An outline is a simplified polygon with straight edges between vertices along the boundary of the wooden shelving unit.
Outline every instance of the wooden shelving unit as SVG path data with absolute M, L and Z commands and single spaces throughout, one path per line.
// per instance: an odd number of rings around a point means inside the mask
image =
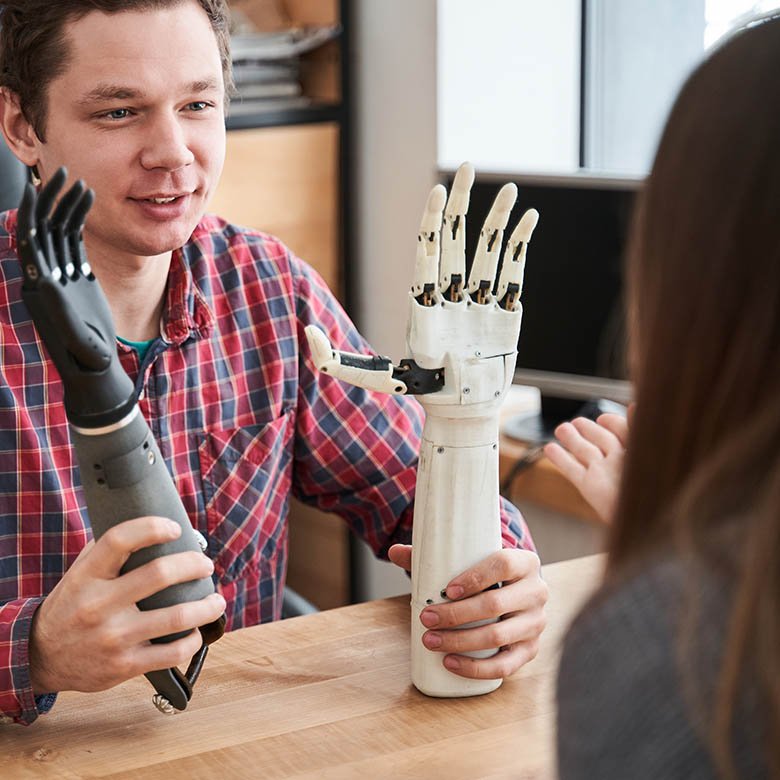
M 350 305 L 350 285 L 345 270 L 349 265 L 349 194 L 347 165 L 349 142 L 349 100 L 346 67 L 349 49 L 348 0 L 232 0 L 231 7 L 240 10 L 257 24 L 281 13 L 282 21 L 298 26 L 341 24 L 342 31 L 338 38 L 302 56 L 300 74 L 303 93 L 310 101 L 307 106 L 290 108 L 271 102 L 255 110 L 242 104 L 227 120 L 227 156 L 223 174 L 209 209 L 237 224 L 264 230 L 283 240 L 292 251 L 314 267 L 349 311 Z M 325 514 L 293 501 L 290 518 L 290 544 L 288 581 L 291 587 L 323 609 L 350 603 L 350 533 L 340 518 Z

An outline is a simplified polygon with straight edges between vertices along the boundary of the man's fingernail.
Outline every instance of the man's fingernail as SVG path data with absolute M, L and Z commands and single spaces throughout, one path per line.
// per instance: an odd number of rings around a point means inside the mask
M 427 632 L 423 637 L 423 641 L 426 647 L 430 649 L 436 649 L 440 647 L 442 643 L 442 637 L 440 634 L 432 632 Z
M 446 589 L 446 593 L 448 598 L 454 600 L 458 599 L 462 597 L 464 593 L 464 588 L 459 585 L 451 585 Z
M 460 669 L 461 665 L 459 660 L 453 656 L 446 656 L 443 662 L 446 668 L 452 671 L 456 671 Z
M 169 528 L 171 533 L 174 537 L 178 537 L 181 533 L 181 526 L 175 521 L 171 520 L 169 523 Z
M 429 610 L 424 610 L 421 615 L 421 621 L 426 627 L 430 628 L 435 626 L 439 624 L 440 620 L 439 616 L 435 611 Z

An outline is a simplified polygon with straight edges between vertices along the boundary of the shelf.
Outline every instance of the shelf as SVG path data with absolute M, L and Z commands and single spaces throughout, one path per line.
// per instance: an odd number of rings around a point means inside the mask
M 242 108 L 228 114 L 226 121 L 226 130 L 234 130 L 278 126 L 307 124 L 334 121 L 339 123 L 343 118 L 343 108 L 338 104 L 326 103 L 293 108 L 288 107 L 268 108 Z

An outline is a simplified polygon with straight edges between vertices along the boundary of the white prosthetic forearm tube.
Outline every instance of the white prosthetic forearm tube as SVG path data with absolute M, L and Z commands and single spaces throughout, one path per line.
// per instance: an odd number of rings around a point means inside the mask
M 467 419 L 428 416 L 425 423 L 419 461 L 413 524 L 411 666 L 412 683 L 424 694 L 440 697 L 455 697 L 485 694 L 501 685 L 501 679 L 469 679 L 453 674 L 442 665 L 443 654 L 425 648 L 421 639 L 426 630 L 420 621 L 420 613 L 426 606 L 448 601 L 443 591 L 451 579 L 501 548 L 501 533 L 498 482 L 497 416 Z M 469 654 L 486 658 L 496 653 L 497 649 Z

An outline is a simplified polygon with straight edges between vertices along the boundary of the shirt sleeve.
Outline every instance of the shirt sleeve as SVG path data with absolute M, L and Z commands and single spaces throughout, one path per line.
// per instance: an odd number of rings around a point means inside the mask
M 296 437 L 296 463 L 293 492 L 300 500 L 343 517 L 357 535 L 364 539 L 379 557 L 386 558 L 389 547 L 396 543 L 410 543 L 418 455 L 424 418 L 422 407 L 413 397 L 384 394 L 363 389 L 319 375 L 306 358 L 304 327 L 313 323 L 325 331 L 336 350 L 375 355 L 316 272 L 293 257 L 291 262 L 296 282 L 297 339 L 300 346 L 298 415 Z M 518 510 L 502 499 L 502 538 L 504 546 L 534 549 L 530 535 Z
M 38 716 L 50 710 L 56 699 L 56 694 L 34 695 L 30 679 L 29 658 L 29 641 L 32 619 L 43 598 L 31 598 L 12 601 L 0 606 L 0 724 L 16 723 L 30 725 Z

